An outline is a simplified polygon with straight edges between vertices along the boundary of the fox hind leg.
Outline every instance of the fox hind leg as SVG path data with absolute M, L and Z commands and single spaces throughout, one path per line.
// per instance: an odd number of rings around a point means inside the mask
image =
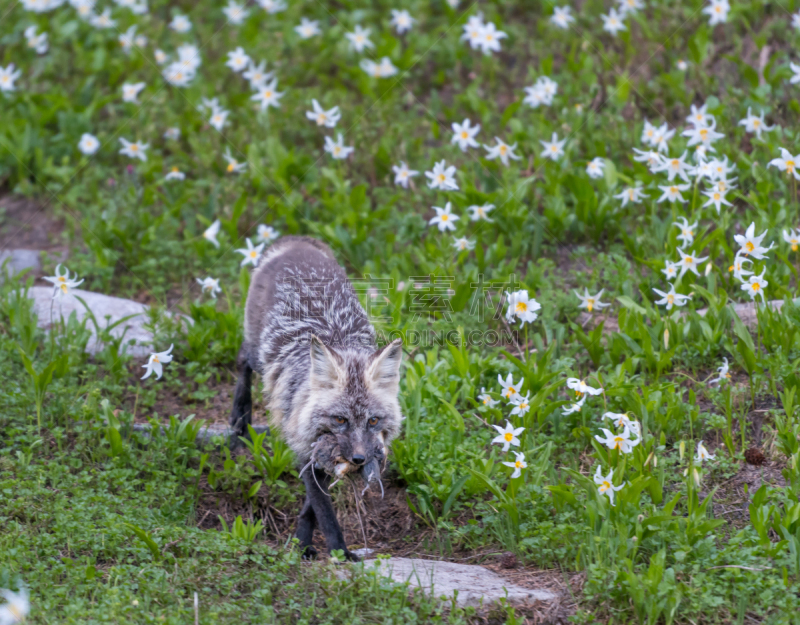
M 316 548 L 313 545 L 313 534 L 316 527 L 316 518 L 310 497 L 307 495 L 304 505 L 299 515 L 296 536 L 299 540 L 303 558 L 312 559 L 316 557 L 318 553 Z
M 252 420 L 252 376 L 253 370 L 251 366 L 249 355 L 249 346 L 244 342 L 238 354 L 237 363 L 238 378 L 234 396 L 233 405 L 229 420 L 230 425 L 234 431 L 240 435 L 244 435 L 247 431 L 247 426 L 251 424 Z

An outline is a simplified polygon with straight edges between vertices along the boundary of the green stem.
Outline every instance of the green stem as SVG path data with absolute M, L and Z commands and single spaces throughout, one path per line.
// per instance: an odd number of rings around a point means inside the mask
M 531 324 L 526 324 L 525 329 L 525 359 L 526 365 L 528 364 L 530 356 L 529 347 L 529 338 L 528 334 L 529 326 Z

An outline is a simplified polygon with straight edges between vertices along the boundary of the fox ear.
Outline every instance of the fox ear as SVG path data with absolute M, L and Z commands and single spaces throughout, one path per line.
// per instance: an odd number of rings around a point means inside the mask
M 399 386 L 399 370 L 402 359 L 402 341 L 398 338 L 391 343 L 376 351 L 373 355 L 372 360 L 366 374 L 367 383 L 370 388 L 379 389 L 385 391 L 391 391 L 396 393 Z
M 331 389 L 341 386 L 345 378 L 345 373 L 341 366 L 341 357 L 334 351 L 323 344 L 317 337 L 312 335 L 311 340 L 310 352 L 311 374 L 311 386 L 322 389 Z

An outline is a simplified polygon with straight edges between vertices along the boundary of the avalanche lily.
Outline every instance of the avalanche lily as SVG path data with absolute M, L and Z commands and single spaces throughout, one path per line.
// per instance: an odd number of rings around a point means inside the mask
M 146 374 L 140 379 L 147 379 L 152 373 L 156 372 L 156 379 L 160 379 L 162 377 L 163 365 L 170 363 L 174 357 L 171 354 L 174 346 L 172 343 L 167 351 L 161 352 L 151 353 L 147 363 L 141 367 L 146 368 Z
M 613 479 L 614 469 L 610 468 L 608 475 L 603 476 L 601 466 L 598 465 L 593 479 L 598 488 L 598 493 L 607 495 L 612 506 L 615 506 L 614 501 L 614 493 L 620 490 L 624 487 L 624 483 L 617 486 L 613 486 Z
M 502 451 L 507 452 L 511 446 L 519 447 L 521 441 L 517 438 L 525 429 L 524 427 L 516 428 L 513 427 L 507 419 L 507 421 L 505 428 L 494 424 L 492 425 L 500 434 L 492 440 L 492 444 L 499 444 L 503 445 Z
M 610 304 L 601 302 L 600 299 L 605 289 L 601 289 L 596 295 L 590 295 L 587 288 L 584 288 L 584 294 L 582 295 L 575 291 L 574 292 L 581 302 L 578 308 L 585 308 L 588 312 L 592 312 L 594 308 L 601 310 L 606 307 L 610 306 Z

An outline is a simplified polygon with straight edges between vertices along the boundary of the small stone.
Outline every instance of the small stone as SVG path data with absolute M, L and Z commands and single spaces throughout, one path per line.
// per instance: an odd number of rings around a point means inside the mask
M 502 568 L 507 569 L 511 569 L 516 568 L 517 564 L 518 564 L 516 555 L 512 552 L 504 552 L 500 557 L 500 564 Z
M 765 455 L 760 449 L 755 447 L 751 447 L 745 451 L 744 457 L 747 463 L 754 466 L 760 466 L 764 463 L 765 459 Z

